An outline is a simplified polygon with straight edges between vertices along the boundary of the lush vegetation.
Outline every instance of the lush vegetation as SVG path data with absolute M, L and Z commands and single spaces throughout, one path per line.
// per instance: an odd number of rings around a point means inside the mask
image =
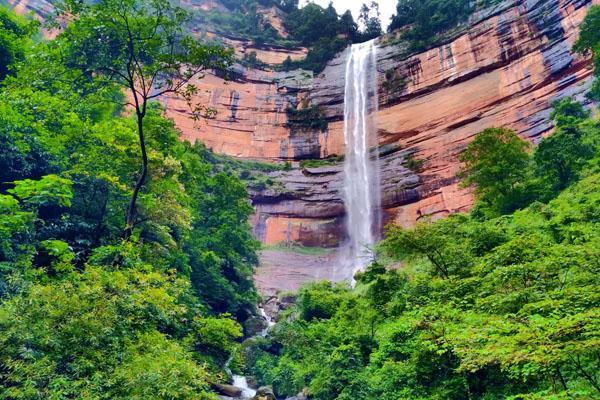
M 596 76 L 600 76 L 600 6 L 592 6 L 587 15 L 580 29 L 580 37 L 574 48 L 574 50 L 584 54 L 592 53 Z M 596 79 L 589 93 L 590 98 L 600 102 L 600 79 Z
M 199 10 L 194 13 L 192 27 L 206 29 L 228 36 L 235 36 L 253 40 L 256 44 L 261 45 L 266 43 L 280 45 L 288 47 L 296 45 L 296 41 L 283 39 L 276 30 L 260 11 L 260 7 L 270 7 L 275 6 L 287 11 L 291 11 L 297 7 L 297 1 L 282 1 L 281 3 L 268 0 L 255 1 L 251 0 L 229 0 L 221 2 L 228 10 L 221 10 L 217 9 L 209 11 L 203 11 Z
M 288 121 L 286 124 L 291 130 L 305 128 L 325 131 L 328 126 L 328 122 L 322 110 L 319 106 L 306 106 L 303 108 L 297 108 L 289 107 L 286 109 L 286 113 Z
M 298 9 L 298 0 L 282 1 L 262 0 L 257 2 L 252 0 L 233 0 L 221 2 L 228 10 L 197 11 L 194 15 L 194 26 L 200 26 L 225 35 L 232 35 L 252 40 L 258 45 L 268 44 L 289 47 L 302 45 L 308 47 L 309 51 L 305 59 L 294 61 L 289 58 L 277 68 L 285 71 L 300 68 L 317 72 L 322 71 L 328 61 L 350 44 L 370 40 L 380 35 L 382 31 L 377 3 L 373 2 L 369 5 L 364 4 L 358 19 L 364 28 L 359 29 L 359 25 L 354 19 L 349 10 L 339 16 L 331 3 L 325 8 L 311 2 Z M 289 34 L 288 38 L 283 38 L 260 11 L 260 7 L 276 7 L 280 9 L 283 26 Z M 250 53 L 242 61 L 245 65 L 261 68 L 266 66 Z
M 487 129 L 480 133 L 461 156 L 464 166 L 461 172 L 465 186 L 473 186 L 480 201 L 472 214 L 483 216 L 496 216 L 512 212 L 528 205 L 535 201 L 547 201 L 553 198 L 561 191 L 581 178 L 581 174 L 589 167 L 590 160 L 597 156 L 597 149 L 600 144 L 596 121 L 588 118 L 589 114 L 581 105 L 569 98 L 554 103 L 554 110 L 551 116 L 555 122 L 556 131 L 549 137 L 541 141 L 534 151 L 529 150 L 529 143 L 518 137 L 512 130 L 493 128 Z
M 227 379 L 224 369 L 242 334 L 241 323 L 254 313 L 257 296 L 251 279 L 258 245 L 251 235 L 248 220 L 251 210 L 244 183 L 217 160 L 202 146 L 180 141 L 178 131 L 153 99 L 157 93 L 168 91 L 185 97 L 195 89 L 185 83 L 205 68 L 225 66 L 229 61 L 229 52 L 217 46 L 193 41 L 181 28 L 188 14 L 165 0 L 103 0 L 92 5 L 73 2 L 58 10 L 70 12 L 72 22 L 52 41 L 41 41 L 33 23 L 0 9 L 0 52 L 4 69 L 0 90 L 0 287 L 0 399 L 121 399 L 213 399 L 209 385 Z M 192 111 L 202 114 L 202 105 L 190 104 Z
M 514 399 L 591 399 L 600 397 L 600 157 L 600 122 L 569 97 L 555 103 L 552 115 L 556 130 L 534 147 L 506 128 L 483 130 L 462 154 L 464 185 L 473 187 L 478 203 L 469 215 L 460 214 L 435 222 L 425 221 L 410 229 L 390 225 L 375 262 L 358 276 L 356 289 L 324 282 L 312 284 L 300 290 L 295 307 L 287 311 L 268 337 L 246 343 L 247 372 L 272 385 L 279 396 L 290 396 L 304 390 L 313 399 Z M 593 8 L 584 27 L 597 36 L 592 44 L 584 33 L 579 45 L 593 50 L 600 43 L 597 8 Z
M 285 24 L 286 28 L 290 33 L 291 37 L 309 47 L 309 52 L 304 60 L 295 61 L 287 60 L 282 67 L 286 70 L 297 68 L 301 68 L 318 72 L 322 71 L 328 61 L 350 44 L 366 41 L 375 38 L 381 34 L 381 27 L 377 2 L 372 2 L 370 6 L 364 4 L 358 19 L 364 28 L 360 30 L 351 13 L 347 11 L 339 17 L 331 3 L 325 9 L 314 3 L 309 3 L 302 8 L 294 10 L 286 17 Z
M 589 399 L 600 397 L 600 122 L 570 97 L 553 104 L 554 132 L 534 147 L 506 128 L 489 128 L 480 133 L 461 155 L 463 185 L 472 187 L 478 202 L 472 212 L 406 229 L 391 225 L 379 249 L 378 260 L 357 277 L 357 289 L 317 282 L 302 289 L 295 304 L 267 337 L 251 339 L 239 352 L 243 323 L 256 313 L 257 295 L 251 278 L 259 244 L 252 238 L 248 221 L 251 211 L 245 186 L 269 185 L 268 172 L 287 167 L 237 161 L 212 154 L 204 146 L 181 141 L 177 129 L 154 99 L 163 92 L 184 97 L 199 123 L 213 111 L 192 101 L 197 89 L 190 83 L 209 68 L 227 69 L 232 53 L 218 45 L 200 42 L 185 33 L 191 15 L 166 0 L 101 0 L 92 4 L 71 0 L 59 6 L 57 24 L 69 21 L 54 40 L 42 41 L 37 24 L 0 8 L 0 301 L 0 399 L 215 399 L 211 385 L 227 380 L 227 368 L 244 369 L 284 397 L 306 390 L 313 399 Z M 332 10 L 311 8 L 293 29 L 298 39 L 317 48 L 321 40 L 355 32 L 351 16 L 334 17 L 339 25 L 320 36 L 310 29 L 311 18 L 333 18 Z M 600 72 L 600 7 L 595 6 L 586 18 L 576 50 L 591 53 Z M 288 111 L 296 128 L 324 129 L 322 111 L 311 107 Z M 363 16 L 374 32 L 379 29 L 368 10 Z M 293 14 L 297 5 L 293 0 L 278 5 Z M 423 161 L 408 158 L 405 167 L 419 169 Z M 598 99 L 599 84 L 595 82 L 589 97 Z M 321 254 L 323 249 L 301 250 Z
M 467 19 L 477 7 L 481 7 L 493 4 L 496 0 L 473 1 L 469 0 L 398 0 L 396 11 L 389 26 L 388 31 L 403 29 L 402 38 L 408 42 L 410 51 L 421 51 L 433 45 L 446 33 Z
M 37 28 L 37 23 L 18 16 L 0 5 L 0 80 L 4 79 L 9 74 L 11 66 L 18 60 L 23 58 L 24 54 L 23 50 L 30 38 Z
M 290 395 L 306 388 L 314 399 L 507 399 L 589 399 L 598 397 L 599 297 L 599 198 L 600 171 L 596 170 L 548 204 L 537 203 L 515 214 L 482 221 L 473 217 L 458 215 L 434 224 L 424 224 L 412 230 L 391 229 L 382 249 L 387 256 L 404 260 L 403 269 L 389 271 L 375 263 L 361 276 L 356 291 L 324 282 L 301 290 L 298 303 L 285 322 L 279 323 L 269 338 L 253 344 L 250 371 L 271 384 L 281 395 Z

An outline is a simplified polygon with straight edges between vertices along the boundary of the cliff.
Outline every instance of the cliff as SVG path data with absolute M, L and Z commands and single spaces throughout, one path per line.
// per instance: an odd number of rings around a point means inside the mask
M 479 131 L 492 126 L 510 127 L 534 143 L 553 129 L 548 120 L 552 101 L 565 96 L 573 96 L 581 100 L 591 81 L 592 71 L 588 60 L 570 52 L 588 7 L 599 0 L 505 0 L 475 14 L 440 45 L 418 54 L 409 54 L 403 42 L 393 35 L 380 38 L 378 45 L 379 105 L 376 118 L 378 127 L 384 220 L 409 225 L 424 217 L 439 218 L 450 213 L 468 210 L 474 201 L 469 192 L 459 187 L 456 177 L 459 168 L 458 155 Z M 335 163 L 315 168 L 300 168 L 298 161 L 344 154 L 343 124 L 344 70 L 346 53 L 341 53 L 318 76 L 306 71 L 276 72 L 268 67 L 260 69 L 237 65 L 229 81 L 212 74 L 197 82 L 200 101 L 218 111 L 215 118 L 197 124 L 189 118 L 186 102 L 175 98 L 164 98 L 163 102 L 188 140 L 200 140 L 214 151 L 236 157 L 269 161 L 293 161 L 293 170 L 272 173 L 273 186 L 250 191 L 257 212 L 254 218 L 255 233 L 264 243 L 295 242 L 310 246 L 335 247 L 343 237 L 344 210 L 340 192 L 342 178 L 341 165 Z M 268 64 L 278 64 L 288 57 L 296 59 L 306 55 L 306 49 L 289 49 L 273 46 L 259 46 L 239 38 L 224 38 L 240 56 L 255 52 L 258 60 Z M 313 107 L 322 113 L 328 127 L 323 130 L 289 124 L 286 109 Z M 20 11 L 32 10 L 42 16 L 48 12 L 49 3 L 43 0 L 7 0 Z M 264 14 L 279 31 L 283 29 L 276 10 L 264 10 Z M 190 7 L 218 7 L 218 1 L 192 1 Z
M 578 28 L 589 6 L 598 0 L 532 0 L 528 1 L 504 1 L 477 13 L 443 44 L 419 54 L 407 54 L 404 43 L 390 36 L 379 40 L 378 61 L 380 106 L 377 115 L 381 158 L 379 163 L 382 176 L 382 197 L 385 220 L 409 225 L 424 217 L 439 218 L 450 213 L 468 210 L 474 201 L 469 192 L 460 188 L 455 175 L 459 168 L 458 156 L 477 133 L 487 127 L 504 126 L 515 130 L 523 137 L 535 142 L 553 130 L 548 118 L 552 102 L 565 96 L 573 96 L 582 101 L 591 81 L 592 72 L 589 60 L 571 53 L 570 49 L 578 36 Z M 207 101 L 219 110 L 217 118 L 196 129 L 185 123 L 185 113 L 180 109 L 171 109 L 189 139 L 201 139 L 214 150 L 239 157 L 297 160 L 343 154 L 343 82 L 345 54 L 339 54 L 318 77 L 306 72 L 280 73 L 253 70 L 243 71 L 237 81 L 231 83 L 203 81 Z M 252 198 L 257 211 L 254 222 L 256 235 L 265 243 L 292 241 L 308 245 L 335 246 L 342 237 L 343 208 L 340 192 L 342 175 L 340 165 L 317 168 L 300 168 L 272 175 L 285 187 L 252 192 Z M 327 118 L 328 126 L 324 131 L 286 127 L 286 107 L 318 106 Z

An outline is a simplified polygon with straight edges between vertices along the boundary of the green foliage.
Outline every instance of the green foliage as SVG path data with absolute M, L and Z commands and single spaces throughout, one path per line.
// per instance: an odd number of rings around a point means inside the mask
M 166 94 L 181 96 L 187 100 L 195 120 L 213 113 L 203 104 L 193 104 L 192 100 L 198 89 L 191 82 L 192 78 L 201 77 L 203 71 L 209 69 L 223 70 L 230 65 L 232 51 L 217 44 L 201 43 L 186 30 L 190 17 L 188 12 L 166 0 L 104 0 L 91 4 L 67 0 L 58 9 L 58 16 L 76 17 L 59 35 L 58 43 L 64 55 L 62 60 L 67 68 L 80 72 L 90 83 L 89 87 L 96 91 L 109 87 L 118 87 L 126 91 L 130 97 L 129 105 L 135 110 L 138 137 L 141 156 L 141 170 L 135 184 L 126 213 L 125 237 L 130 237 L 138 222 L 138 198 L 149 176 L 149 161 L 144 122 L 150 101 Z
M 98 399 L 119 398 L 143 398 L 178 399 L 207 398 L 209 371 L 195 361 L 191 348 L 207 339 L 199 334 L 221 334 L 221 322 L 202 318 L 193 305 L 188 303 L 189 289 L 185 281 L 172 275 L 151 272 L 151 267 L 141 265 L 125 270 L 107 270 L 102 267 L 88 266 L 83 273 L 75 272 L 55 283 L 35 283 L 25 292 L 12 297 L 0 306 L 0 328 L 3 333 L 0 343 L 0 363 L 4 368 L 1 376 L 5 397 L 16 399 L 81 397 Z M 239 329 L 224 342 L 216 343 L 225 352 L 232 344 L 232 340 L 240 334 Z
M 304 320 L 309 322 L 315 319 L 327 319 L 332 317 L 336 310 L 339 302 L 342 298 L 345 291 L 343 287 L 334 287 L 330 282 L 322 282 L 309 285 L 300 290 L 297 300 L 300 317 Z
M 193 233 L 186 242 L 185 247 L 190 257 L 190 264 L 192 268 L 191 281 L 203 300 L 216 312 L 233 312 L 239 320 L 244 320 L 254 312 L 257 297 L 252 280 L 253 268 L 258 262 L 256 252 L 260 246 L 252 236 L 248 221 L 253 209 L 248 201 L 245 186 L 238 178 L 222 173 L 217 173 L 194 191 L 194 202 L 197 202 L 198 212 L 192 224 Z
M 257 52 L 253 51 L 249 53 L 245 53 L 241 61 L 242 63 L 243 64 L 251 68 L 257 68 L 259 69 L 264 68 L 268 65 L 257 58 Z
M 303 246 L 299 244 L 292 242 L 281 242 L 276 244 L 265 246 L 263 246 L 263 249 L 268 250 L 272 250 L 280 252 L 286 252 L 306 255 L 319 256 L 324 256 L 330 254 L 334 249 L 330 248 L 316 247 L 312 247 Z
M 406 87 L 408 83 L 407 81 L 407 77 L 398 73 L 395 69 L 387 69 L 384 74 L 385 80 L 381 83 L 382 87 L 388 95 L 397 95 L 401 93 Z
M 346 39 L 334 37 L 336 38 L 322 38 L 311 47 L 305 59 L 297 62 L 294 65 L 295 67 L 310 70 L 319 73 L 324 69 L 328 61 L 329 61 L 336 55 L 348 46 L 349 43 Z
M 464 166 L 461 172 L 465 186 L 474 186 L 476 195 L 484 203 L 495 213 L 509 213 L 522 206 L 527 204 L 532 195 L 528 177 L 530 161 L 530 156 L 528 152 L 529 145 L 514 132 L 503 128 L 489 128 L 480 133 L 461 155 L 460 159 Z
M 308 106 L 301 108 L 288 107 L 286 110 L 287 118 L 288 120 L 286 124 L 290 129 L 317 129 L 321 131 L 327 130 L 328 122 L 322 110 L 319 106 Z
M 450 30 L 466 20 L 476 8 L 486 6 L 498 0 L 473 1 L 467 0 L 398 0 L 396 11 L 388 28 L 390 32 L 397 29 L 403 29 L 402 38 L 408 42 L 410 51 L 421 51 L 436 44 L 441 37 Z
M 204 160 L 212 165 L 214 171 L 236 176 L 250 189 L 262 190 L 269 187 L 277 187 L 277 183 L 268 175 L 272 172 L 291 169 L 291 165 L 262 162 L 247 160 L 241 160 L 230 156 L 213 153 L 205 149 L 198 151 Z M 204 147 L 198 143 L 194 146 L 200 149 Z
M 555 120 L 556 130 L 553 134 L 541 141 L 534 153 L 534 157 L 536 173 L 554 195 L 578 180 L 580 174 L 587 163 L 594 155 L 600 139 L 600 133 L 597 122 L 587 121 L 589 114 L 580 103 L 574 102 L 570 97 L 554 104 L 554 110 L 551 116 Z
M 15 182 L 13 189 L 9 189 L 8 192 L 26 204 L 40 207 L 44 205 L 55 204 L 59 206 L 66 207 L 71 206 L 71 199 L 73 195 L 71 188 L 72 182 L 54 175 L 47 175 L 36 181 L 27 179 Z
M 593 5 L 589 10 L 580 28 L 580 36 L 573 49 L 578 52 L 584 54 L 591 53 L 593 57 L 596 76 L 600 75 L 600 5 Z M 596 101 L 600 101 L 600 80 L 596 79 L 588 96 Z
M 331 3 L 326 9 L 314 3 L 310 2 L 302 8 L 292 11 L 285 19 L 285 26 L 294 39 L 309 47 L 309 51 L 305 59 L 296 61 L 286 60 L 281 67 L 284 71 L 299 68 L 310 70 L 318 73 L 322 71 L 328 62 L 351 43 L 363 42 L 375 38 L 381 34 L 381 27 L 377 2 L 372 2 L 370 6 L 363 5 L 359 19 L 366 28 L 360 31 L 350 12 L 347 11 L 339 17 Z
M 505 129 L 487 129 L 480 133 L 459 158 L 465 163 L 461 175 L 464 179 L 464 186 L 474 186 L 478 202 L 472 214 L 482 216 L 495 216 L 512 212 L 517 209 L 525 207 L 535 201 L 547 201 L 581 178 L 591 160 L 597 155 L 600 148 L 600 126 L 596 120 L 589 119 L 589 112 L 571 98 L 566 98 L 553 104 L 554 109 L 551 115 L 556 127 L 555 132 L 541 140 L 531 156 L 527 152 L 528 144 L 513 132 Z
M 250 370 L 275 387 L 280 396 L 290 396 L 304 388 L 313 399 L 496 399 L 597 398 L 598 368 L 600 298 L 597 293 L 600 249 L 600 174 L 596 173 L 583 179 L 546 205 L 537 203 L 512 215 L 483 221 L 461 214 L 433 223 L 424 223 L 410 230 L 395 227 L 389 230 L 380 251 L 403 264 L 402 270 L 388 270 L 376 263 L 360 276 L 357 287 L 354 291 L 323 283 L 308 286 L 301 290 L 297 305 L 272 329 L 270 337 L 253 348 Z
M 244 185 L 235 175 L 219 172 L 228 168 L 224 161 L 213 157 L 204 147 L 180 141 L 180 133 L 155 102 L 146 104 L 142 123 L 149 173 L 138 196 L 135 228 L 128 240 L 123 240 L 127 202 L 137 185 L 133 178 L 139 173 L 140 119 L 124 110 L 119 85 L 103 67 L 119 68 L 124 25 L 101 20 L 121 6 L 140 12 L 129 21 L 138 34 L 153 33 L 140 25 L 149 18 L 146 9 L 163 3 L 132 1 L 119 4 L 104 1 L 105 10 L 91 5 L 70 3 L 81 17 L 56 39 L 23 48 L 28 63 L 14 63 L 0 90 L 0 140 L 0 277 L 0 397 L 14 399 L 88 398 L 93 399 L 213 399 L 209 384 L 225 380 L 226 362 L 237 350 L 241 334 L 240 322 L 255 312 L 256 294 L 252 281 L 257 246 L 247 222 L 252 211 Z M 137 49 L 145 64 L 139 67 L 140 77 L 156 68 L 166 68 L 199 55 L 195 53 L 172 59 L 153 52 L 165 43 L 158 39 Z M 83 67 L 99 69 L 82 77 Z M 96 49 L 99 59 L 87 59 Z
M 338 164 L 342 162 L 344 158 L 344 156 L 333 155 L 326 158 L 320 159 L 309 159 L 300 161 L 300 168 L 316 168 L 326 166 L 330 166 Z
M 8 10 L 5 6 L 0 5 L 0 82 L 10 73 L 11 65 L 23 59 L 25 52 L 25 47 L 29 44 L 28 40 L 35 31 L 38 25 L 37 23 L 18 16 Z
M 271 44 L 282 45 L 288 47 L 294 46 L 297 42 L 287 40 L 283 38 L 279 34 L 257 9 L 257 4 L 250 1 L 242 5 L 236 5 L 225 11 L 218 10 L 204 11 L 197 11 L 193 16 L 192 22 L 193 26 L 201 26 L 215 32 L 228 36 L 232 35 L 246 39 L 252 39 L 257 45 L 266 44 Z
M 331 3 L 326 9 L 314 3 L 309 3 L 305 6 L 291 12 L 284 22 L 287 29 L 293 37 L 305 45 L 311 45 L 324 38 L 332 38 L 337 35 L 338 16 Z
M 357 33 L 357 39 L 360 41 L 367 41 L 376 38 L 382 34 L 382 30 L 380 18 L 379 6 L 376 1 L 371 1 L 370 6 L 365 3 L 362 4 L 358 20 L 364 27 L 364 31 Z
M 425 160 L 423 159 L 419 159 L 415 158 L 413 154 L 409 154 L 411 155 L 408 155 L 403 163 L 403 166 L 415 172 L 420 172 L 425 162 Z

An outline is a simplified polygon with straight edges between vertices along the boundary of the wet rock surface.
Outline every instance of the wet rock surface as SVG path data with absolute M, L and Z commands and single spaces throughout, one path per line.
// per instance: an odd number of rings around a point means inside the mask
M 226 384 L 213 384 L 213 387 L 216 392 L 223 396 L 230 398 L 239 398 L 242 394 L 242 389 L 232 385 Z
M 291 251 L 271 250 L 263 250 L 260 255 L 261 265 L 255 270 L 255 282 L 260 293 L 267 298 L 275 296 L 280 292 L 284 293 L 297 291 L 302 285 L 308 282 L 323 280 L 339 281 L 345 279 L 344 271 L 337 268 L 339 253 L 333 250 L 323 254 L 302 254 Z M 265 311 L 271 315 L 276 315 L 278 303 L 266 302 Z M 286 301 L 285 297 L 278 304 L 290 304 L 292 300 Z
M 393 145 L 400 152 L 408 152 L 424 163 L 413 175 L 395 163 L 381 163 L 383 208 L 386 220 L 410 226 L 423 217 L 436 218 L 468 209 L 474 202 L 469 192 L 459 188 L 456 175 L 459 168 L 458 155 L 479 131 L 491 126 L 507 126 L 534 142 L 552 129 L 548 118 L 552 101 L 571 95 L 581 100 L 591 81 L 590 61 L 570 51 L 588 7 L 600 0 L 504 0 L 476 13 L 437 46 L 417 54 L 408 53 L 406 44 L 393 35 L 378 39 L 379 105 L 377 116 L 380 145 Z M 233 77 L 229 82 L 210 72 L 198 83 L 198 102 L 217 110 L 217 116 L 199 125 L 192 120 L 185 101 L 170 96 L 162 99 L 170 116 L 174 118 L 187 140 L 200 140 L 215 151 L 237 157 L 270 160 L 294 160 L 344 154 L 343 107 L 346 51 L 343 51 L 319 74 L 301 70 L 280 72 L 235 66 Z M 335 167 L 330 171 L 325 168 L 296 170 L 273 177 L 283 185 L 283 190 L 251 192 L 258 213 L 253 221 L 257 237 L 265 243 L 292 242 L 313 246 L 335 247 L 344 240 L 344 211 L 340 193 L 341 171 Z M 328 121 L 326 130 L 295 130 L 289 128 L 286 109 L 319 106 Z M 226 38 L 240 56 L 251 50 L 268 62 L 301 57 L 307 49 L 287 49 L 270 46 L 255 48 L 249 41 L 238 38 Z M 6 0 L 8 4 L 23 13 L 32 11 L 42 20 L 52 10 L 52 0 Z M 192 0 L 190 8 L 203 8 L 204 0 Z M 279 18 L 274 10 L 264 10 L 274 22 Z
M 269 387 L 264 386 L 257 389 L 256 394 L 252 399 L 253 400 L 276 400 L 276 398 L 274 394 L 272 389 Z

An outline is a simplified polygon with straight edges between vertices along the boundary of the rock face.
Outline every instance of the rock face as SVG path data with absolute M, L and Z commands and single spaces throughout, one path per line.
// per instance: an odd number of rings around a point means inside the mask
M 455 175 L 459 168 L 458 155 L 478 132 L 488 127 L 503 126 L 514 129 L 523 137 L 535 142 L 553 129 L 548 120 L 552 101 L 571 95 L 581 100 L 592 81 L 592 69 L 588 59 L 572 54 L 570 50 L 578 35 L 578 29 L 589 7 L 600 0 L 504 0 L 477 13 L 441 45 L 418 54 L 409 54 L 403 43 L 393 36 L 380 38 L 378 45 L 379 103 L 376 119 L 378 124 L 384 222 L 391 221 L 409 226 L 424 217 L 439 218 L 451 213 L 468 210 L 474 201 L 469 192 L 460 188 Z M 299 169 L 296 161 L 344 154 L 343 121 L 344 73 L 346 54 L 342 53 L 318 76 L 306 71 L 278 72 L 237 66 L 229 81 L 210 73 L 198 83 L 198 101 L 217 111 L 216 117 L 198 124 L 191 120 L 186 102 L 175 98 L 163 98 L 169 114 L 174 118 L 188 141 L 200 140 L 215 151 L 237 157 L 273 161 L 293 160 L 295 167 L 290 171 L 272 173 L 277 184 L 265 189 L 250 191 L 257 212 L 253 219 L 256 236 L 265 243 L 294 242 L 309 246 L 334 247 L 344 239 L 344 209 L 340 194 L 342 178 L 341 165 Z M 258 59 L 270 64 L 302 57 L 307 50 L 258 47 L 242 39 L 226 38 L 240 56 L 255 50 Z M 329 125 L 323 130 L 289 126 L 286 109 L 318 106 Z M 42 16 L 49 11 L 51 0 L 4 0 L 21 11 L 32 10 Z M 216 0 L 188 0 L 188 7 L 219 7 Z M 264 9 L 264 13 L 278 29 L 283 29 L 276 11 Z
M 599 0 L 530 0 L 526 1 L 504 1 L 478 13 L 452 38 L 442 45 L 419 54 L 406 54 L 402 44 L 387 44 L 393 41 L 386 37 L 379 43 L 378 60 L 380 105 L 377 116 L 380 143 L 385 155 L 380 162 L 384 216 L 386 220 L 409 226 L 424 217 L 439 218 L 451 213 L 467 210 L 474 202 L 470 193 L 460 188 L 455 175 L 459 168 L 458 155 L 476 134 L 487 127 L 502 126 L 514 129 L 523 137 L 535 142 L 553 129 L 548 120 L 552 102 L 566 96 L 573 96 L 582 101 L 591 81 L 592 70 L 588 59 L 571 53 L 570 49 L 578 36 L 578 28 L 590 4 L 600 4 Z M 286 189 L 277 193 L 267 191 L 253 196 L 257 211 L 255 222 L 257 236 L 265 242 L 295 241 L 308 245 L 332 246 L 343 239 L 343 210 L 340 192 L 341 173 L 338 167 L 324 169 L 293 171 L 277 176 Z M 278 139 L 269 134 L 259 136 L 267 142 L 258 148 L 267 154 L 246 154 L 268 158 L 305 158 L 307 154 L 304 150 L 312 144 L 310 155 L 324 157 L 343 153 L 343 83 L 345 54 L 340 54 L 319 76 L 294 82 L 278 76 L 276 92 L 281 103 L 298 104 L 305 99 L 323 109 L 329 123 L 327 131 L 305 134 L 304 142 L 295 139 L 291 133 Z M 282 126 L 277 124 L 272 129 L 263 125 L 256 127 L 262 132 L 277 132 Z M 281 115 L 273 107 L 264 116 Z
M 226 384 L 213 384 L 213 389 L 218 393 L 231 398 L 237 398 L 241 396 L 242 394 L 242 389 L 239 388 L 232 385 Z
M 257 389 L 256 395 L 254 396 L 252 400 L 276 400 L 276 398 L 271 388 L 264 386 L 266 387 L 261 387 Z

